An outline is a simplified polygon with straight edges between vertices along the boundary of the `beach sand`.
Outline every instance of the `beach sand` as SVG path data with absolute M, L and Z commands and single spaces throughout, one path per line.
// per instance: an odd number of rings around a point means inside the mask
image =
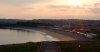
M 60 41 L 71 41 L 75 40 L 75 39 L 69 36 L 62 34 L 64 35 L 54 32 L 50 31 L 46 29 L 39 29 L 39 31 L 44 32 L 48 35 L 52 36 L 54 38 L 58 39 Z

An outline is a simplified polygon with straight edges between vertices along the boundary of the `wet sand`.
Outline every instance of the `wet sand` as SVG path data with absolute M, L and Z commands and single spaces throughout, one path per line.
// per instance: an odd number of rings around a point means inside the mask
M 46 33 L 48 35 L 52 36 L 54 38 L 58 39 L 60 41 L 71 41 L 75 40 L 75 39 L 69 36 L 62 34 L 64 35 L 54 32 L 52 32 L 46 29 L 39 29 L 39 31 Z

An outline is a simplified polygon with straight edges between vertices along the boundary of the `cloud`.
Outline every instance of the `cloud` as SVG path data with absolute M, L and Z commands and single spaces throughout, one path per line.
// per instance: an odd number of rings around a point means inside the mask
M 92 8 L 88 8 L 90 9 L 90 12 L 92 12 L 96 14 L 100 14 L 100 3 L 95 3 Z
M 59 17 L 63 18 L 62 17 L 66 18 L 66 16 L 73 16 L 75 18 L 80 18 L 84 16 L 90 16 L 94 17 L 99 14 L 100 14 L 100 3 L 95 3 L 92 8 L 86 9 L 89 7 L 86 8 L 77 6 L 75 7 L 64 5 L 56 5 L 56 3 L 58 0 L 4 0 L 0 0 L 0 17 L 4 17 L 13 18 L 15 17 L 18 18 L 16 17 L 20 18 L 20 17 L 24 18 L 24 17 L 28 19 L 28 18 L 32 18 L 32 17 L 36 18 L 40 17 L 38 18 L 45 17 L 43 18 L 47 17 L 51 17 L 49 18 L 56 17 L 54 18 L 58 17 L 61 18 Z M 52 1 L 56 1 L 54 2 Z
M 48 0 L 0 0 L 0 3 L 13 5 L 23 5 L 31 3 L 41 3 L 48 2 Z
M 50 8 L 70 8 L 70 6 L 60 5 L 50 5 L 46 7 Z
M 95 3 L 94 6 L 96 7 L 100 7 L 100 3 Z
M 100 13 L 100 8 L 91 8 L 91 10 L 92 12 L 98 14 L 96 13 Z

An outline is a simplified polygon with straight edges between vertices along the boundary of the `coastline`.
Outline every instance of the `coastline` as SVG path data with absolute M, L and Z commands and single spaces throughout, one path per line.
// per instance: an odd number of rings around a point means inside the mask
M 72 38 L 66 35 L 62 35 L 58 33 L 47 30 L 49 29 L 44 29 L 30 28 L 9 28 L 7 29 L 18 30 L 27 31 L 31 31 L 32 33 L 33 29 L 37 30 L 41 32 L 45 32 L 46 34 L 51 36 L 55 38 L 57 38 L 61 41 L 45 41 L 48 42 L 55 42 L 59 48 L 60 48 L 62 52 L 70 52 L 71 51 L 76 52 L 80 51 L 87 52 L 91 52 L 92 49 L 92 52 L 99 51 L 100 51 L 99 48 L 100 50 L 100 41 L 90 41 L 92 40 L 88 41 L 90 40 L 86 41 L 79 41 Z M 12 44 L 0 45 L 0 52 L 37 52 L 41 46 L 41 43 L 45 42 L 43 41 L 39 42 L 32 42 L 20 43 Z M 78 47 L 80 44 L 81 47 L 80 48 Z
M 72 37 L 64 35 L 54 32 L 51 31 L 46 29 L 42 29 L 29 27 L 25 28 L 26 27 L 6 27 L 6 29 L 17 30 L 25 31 L 29 32 L 33 32 L 33 28 L 34 29 L 38 31 L 43 32 L 47 35 L 51 36 L 57 39 L 59 40 L 57 41 L 72 41 L 76 40 L 72 38 Z
M 75 39 L 69 36 L 64 35 L 50 31 L 46 29 L 36 29 L 42 32 L 44 32 L 51 36 L 55 38 L 59 39 L 59 41 L 74 41 Z M 48 33 L 49 33 L 50 34 L 48 34 Z

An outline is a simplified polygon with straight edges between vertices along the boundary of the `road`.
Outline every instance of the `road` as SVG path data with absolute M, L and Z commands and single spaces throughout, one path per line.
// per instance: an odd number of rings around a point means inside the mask
M 43 42 L 39 51 L 40 52 L 61 52 L 61 51 L 55 42 Z

